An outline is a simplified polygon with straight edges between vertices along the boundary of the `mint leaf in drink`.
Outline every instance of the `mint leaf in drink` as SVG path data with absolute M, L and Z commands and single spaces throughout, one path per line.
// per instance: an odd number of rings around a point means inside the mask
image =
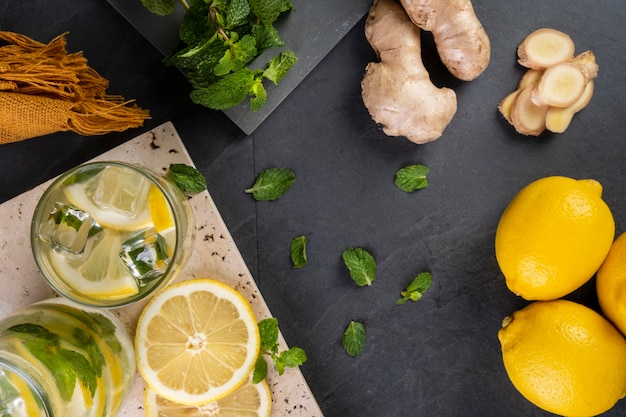
M 289 51 L 283 51 L 277 56 L 271 60 L 267 68 L 263 71 L 263 76 L 271 81 L 276 85 L 280 81 L 295 64 L 297 61 L 297 57 L 293 52 Z
M 377 266 L 375 260 L 371 254 L 362 248 L 348 248 L 343 251 L 342 256 L 344 263 L 348 269 L 351 277 L 358 286 L 371 286 L 376 276 L 376 268 Z
M 413 279 L 413 281 L 408 285 L 404 291 L 401 291 L 402 298 L 399 298 L 396 302 L 397 306 L 403 304 L 407 301 L 416 301 L 420 300 L 425 292 L 429 289 L 432 284 L 432 274 L 429 272 L 423 272 Z
M 183 164 L 171 164 L 165 176 L 170 179 L 182 192 L 197 193 L 204 191 L 207 187 L 206 181 L 200 172 L 195 168 L 191 166 Z
M 397 171 L 395 177 L 395 185 L 401 190 L 407 192 L 411 192 L 416 190 L 425 188 L 428 186 L 427 175 L 430 169 L 423 165 L 409 165 Z
M 260 201 L 272 201 L 281 197 L 295 182 L 296 178 L 294 172 L 287 168 L 269 168 L 264 170 L 260 173 L 252 187 L 248 188 L 243 192 L 252 194 L 255 200 Z
M 301 268 L 307 264 L 307 257 L 306 248 L 307 240 L 306 236 L 298 236 L 292 240 L 290 247 L 290 253 L 292 262 L 294 268 Z
M 365 327 L 362 323 L 355 321 L 351 321 L 345 330 L 342 338 L 342 342 L 344 349 L 348 355 L 355 357 L 359 355 L 363 350 L 365 345 L 366 337 L 366 331 Z

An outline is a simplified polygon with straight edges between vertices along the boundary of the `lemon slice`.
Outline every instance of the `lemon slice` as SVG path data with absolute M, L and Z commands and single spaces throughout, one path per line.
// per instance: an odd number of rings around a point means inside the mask
M 257 322 L 248 302 L 239 292 L 229 286 L 211 279 L 192 279 L 170 286 L 155 295 L 139 315 L 135 339 L 135 348 L 138 369 L 149 387 L 161 397 L 185 405 L 198 405 L 216 401 L 228 395 L 244 384 L 251 374 L 259 353 L 260 339 Z
M 152 222 L 156 231 L 160 233 L 165 230 L 173 228 L 174 226 L 173 216 L 169 206 L 161 190 L 152 184 L 148 196 L 148 207 Z
M 107 230 L 102 230 L 100 239 L 95 244 L 88 258 L 84 260 L 79 260 L 56 254 L 50 258 L 51 265 L 62 280 L 75 291 L 85 296 L 99 299 L 110 300 L 122 299 L 138 293 L 138 286 L 136 281 L 130 274 L 128 269 L 119 256 L 122 240 L 120 234 Z
M 217 417 L 245 416 L 250 417 L 270 417 L 272 402 L 270 389 L 264 380 L 256 384 L 252 383 L 251 377 L 245 384 L 227 396 L 217 401 L 202 405 L 192 406 L 182 405 L 165 399 L 157 395 L 151 388 L 147 388 L 144 392 L 144 401 L 146 413 L 146 417 L 177 417 L 181 416 L 190 417 L 204 417 L 208 416 Z
M 43 415 L 44 411 L 40 400 L 28 385 L 22 378 L 11 372 L 7 372 L 9 380 L 20 394 L 22 401 L 22 406 L 26 416 L 36 416 Z
M 100 174 L 85 182 L 74 183 L 65 187 L 63 191 L 65 195 L 72 204 L 81 210 L 89 213 L 94 220 L 102 226 L 121 231 L 135 231 L 150 226 L 152 221 L 150 213 L 146 208 L 149 186 L 148 182 L 140 175 L 124 168 L 112 166 L 104 169 Z M 98 206 L 90 196 L 105 194 L 107 197 L 102 197 L 104 202 Z

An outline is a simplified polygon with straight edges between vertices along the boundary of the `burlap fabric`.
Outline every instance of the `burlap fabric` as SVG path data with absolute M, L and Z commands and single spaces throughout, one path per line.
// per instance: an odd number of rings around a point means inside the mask
M 0 31 L 0 145 L 62 131 L 72 131 L 85 136 L 104 134 L 113 131 L 120 131 L 143 125 L 144 120 L 149 118 L 149 111 L 140 108 L 131 100 L 126 101 L 120 96 L 107 94 L 108 81 L 87 65 L 87 61 L 80 52 L 67 54 L 65 34 L 58 36 L 47 44 L 40 43 L 20 34 Z

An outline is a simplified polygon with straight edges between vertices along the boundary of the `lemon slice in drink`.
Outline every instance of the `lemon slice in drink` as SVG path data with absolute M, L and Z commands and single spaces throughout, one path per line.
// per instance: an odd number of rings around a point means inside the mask
M 66 186 L 63 191 L 65 195 L 72 204 L 81 210 L 90 214 L 93 219 L 103 227 L 121 231 L 134 231 L 150 226 L 152 221 L 150 213 L 146 208 L 146 204 L 150 187 L 148 181 L 138 174 L 127 168 L 108 166 L 102 172 L 85 182 L 74 183 Z M 92 196 L 104 194 L 102 198 L 104 202 L 96 205 Z
M 112 300 L 122 299 L 138 293 L 138 286 L 136 281 L 130 274 L 128 269 L 119 256 L 119 251 L 121 247 L 122 239 L 119 233 L 105 229 L 101 233 L 100 238 L 96 241 L 88 259 L 80 260 L 58 255 L 50 257 L 51 265 L 66 284 L 79 293 L 85 296 L 99 299 Z
M 269 417 L 271 412 L 271 393 L 267 384 L 264 380 L 256 384 L 252 383 L 251 377 L 246 383 L 229 395 L 215 402 L 201 405 L 193 406 L 182 405 L 165 399 L 157 395 L 152 389 L 148 388 L 144 391 L 144 400 L 146 412 L 146 417 L 177 417 L 181 416 L 192 417 L 204 417 L 208 416 L 217 417 L 247 416 L 250 417 Z
M 135 336 L 135 348 L 138 369 L 149 387 L 161 397 L 185 405 L 198 405 L 216 401 L 228 395 L 244 384 L 251 374 L 259 353 L 260 339 L 257 322 L 248 302 L 239 292 L 229 286 L 211 279 L 192 279 L 170 286 L 153 296 L 140 315 Z
M 167 202 L 164 195 L 158 187 L 151 185 L 148 197 L 148 207 L 152 222 L 156 231 L 160 233 L 166 230 L 174 227 L 173 215 Z

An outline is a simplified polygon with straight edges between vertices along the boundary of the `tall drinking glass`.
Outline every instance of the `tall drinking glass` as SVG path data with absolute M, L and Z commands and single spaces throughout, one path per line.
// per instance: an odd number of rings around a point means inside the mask
M 168 179 L 140 166 L 121 162 L 109 161 L 84 164 L 65 173 L 55 180 L 43 194 L 36 207 L 31 226 L 31 245 L 36 262 L 45 279 L 60 294 L 80 304 L 98 307 L 120 307 L 144 298 L 173 279 L 188 259 L 195 232 L 191 210 L 183 193 Z
M 130 389 L 136 369 L 132 343 L 123 325 L 108 310 L 81 307 L 63 298 L 42 301 L 21 309 L 0 320 L 0 415 L 8 417 L 115 417 Z

